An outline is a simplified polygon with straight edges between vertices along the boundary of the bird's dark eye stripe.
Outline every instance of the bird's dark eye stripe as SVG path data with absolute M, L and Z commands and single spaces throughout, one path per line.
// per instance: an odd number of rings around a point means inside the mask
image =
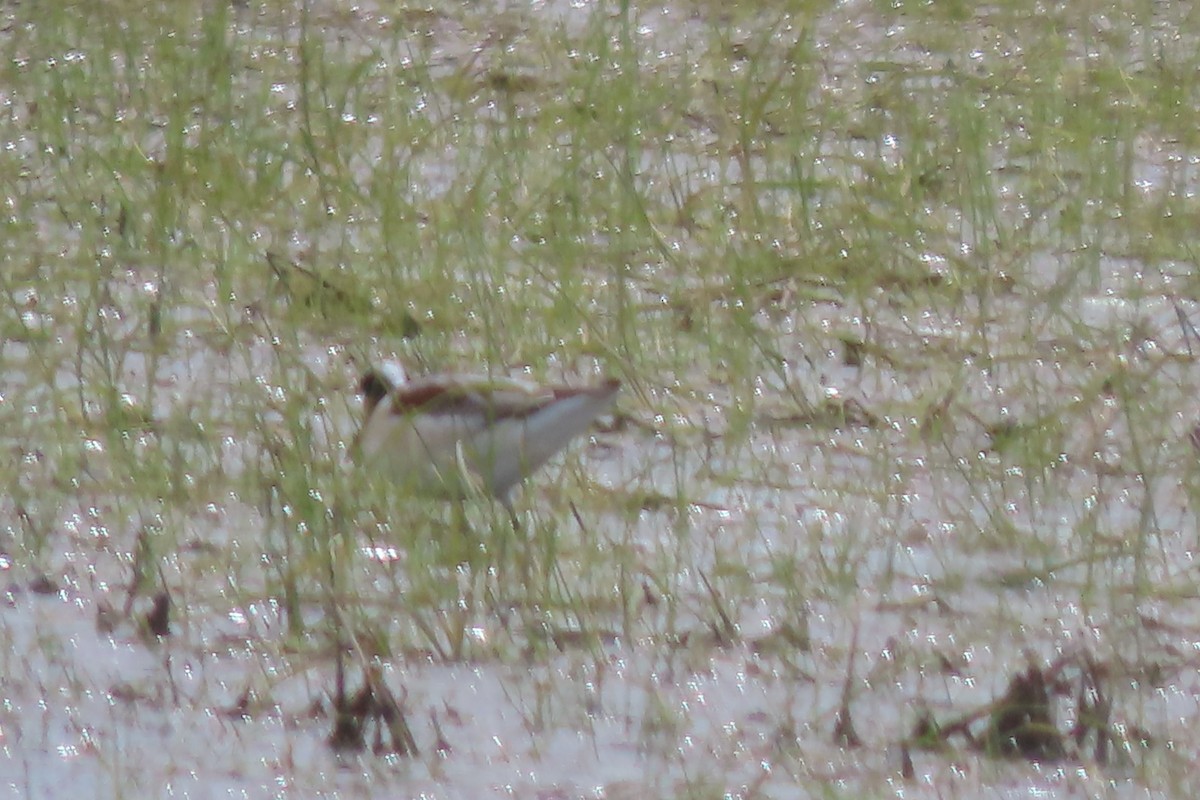
M 359 391 L 363 396 L 369 410 L 377 406 L 390 391 L 390 386 L 387 381 L 374 371 L 368 371 L 362 378 L 359 385 Z

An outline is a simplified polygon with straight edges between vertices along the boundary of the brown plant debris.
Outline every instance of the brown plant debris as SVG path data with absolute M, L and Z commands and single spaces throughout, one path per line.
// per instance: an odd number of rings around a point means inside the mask
M 1008 756 L 1018 756 L 1033 761 L 1059 761 L 1065 756 L 1064 735 L 1057 729 L 1051 697 L 1052 676 L 1032 664 L 1027 670 L 1012 677 L 1004 696 L 993 708 L 984 742 L 986 752 Z
M 371 750 L 377 755 L 415 756 L 419 752 L 402 703 L 398 701 L 383 681 L 378 669 L 373 667 L 365 670 L 363 686 L 350 697 L 346 693 L 344 666 L 339 659 L 336 681 L 334 708 L 334 727 L 330 737 L 330 745 L 335 750 L 359 751 L 365 748 L 369 734 L 373 731 Z

